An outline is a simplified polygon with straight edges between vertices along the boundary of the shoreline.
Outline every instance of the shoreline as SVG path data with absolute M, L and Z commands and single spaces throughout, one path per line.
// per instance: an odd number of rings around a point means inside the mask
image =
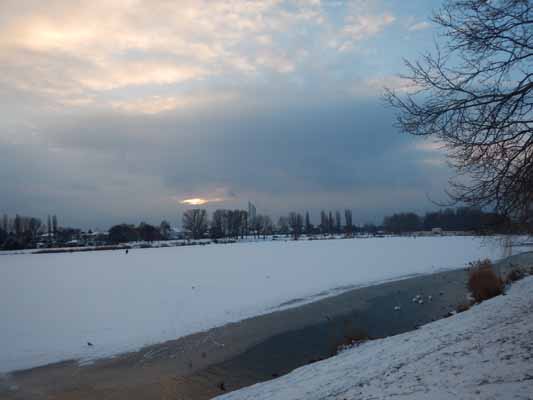
M 0 380 L 0 397 L 7 399 L 39 399 L 53 397 L 59 399 L 85 399 L 98 398 L 121 399 L 167 398 L 204 399 L 282 375 L 302 365 L 331 356 L 346 337 L 368 336 L 372 338 L 394 335 L 412 330 L 421 325 L 443 317 L 466 299 L 466 270 L 460 269 L 413 277 L 355 289 L 296 307 L 277 311 L 177 339 L 146 347 L 140 350 L 111 358 L 97 360 L 88 365 L 78 365 L 77 361 L 68 361 L 10 373 Z M 501 273 L 511 266 L 533 261 L 533 252 L 512 256 L 495 264 Z M 418 294 L 433 297 L 422 304 L 413 303 L 412 298 Z

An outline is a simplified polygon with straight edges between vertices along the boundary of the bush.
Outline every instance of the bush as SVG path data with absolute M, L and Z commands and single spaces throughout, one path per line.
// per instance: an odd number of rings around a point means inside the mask
M 483 261 L 478 261 L 472 264 L 469 271 L 468 284 L 468 288 L 476 302 L 480 302 L 502 294 L 504 286 L 502 280 L 498 277 L 494 271 L 493 266 L 490 260 L 481 260 Z
M 517 281 L 524 278 L 526 274 L 526 271 L 520 268 L 514 268 L 507 274 L 506 278 L 506 282 L 509 284 Z
M 470 309 L 471 305 L 471 303 L 469 302 L 463 302 L 457 306 L 456 312 L 459 313 L 464 312 Z
M 335 346 L 335 350 L 333 354 L 338 354 L 343 351 L 357 346 L 367 341 L 371 340 L 370 336 L 364 331 L 357 331 L 348 335 L 344 335 L 341 339 L 336 341 Z

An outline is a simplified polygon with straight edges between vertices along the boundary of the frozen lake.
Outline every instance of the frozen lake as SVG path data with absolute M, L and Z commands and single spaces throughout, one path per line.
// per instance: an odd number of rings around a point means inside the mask
M 402 278 L 407 276 L 463 267 L 470 261 L 487 257 L 498 260 L 503 254 L 498 241 L 469 237 L 403 238 L 384 238 L 286 242 L 268 242 L 130 250 L 129 255 L 121 251 L 108 251 L 35 255 L 34 254 L 0 255 L 0 373 L 68 359 L 89 360 L 137 349 L 145 345 L 164 341 L 271 311 L 288 303 L 293 306 L 336 294 L 354 287 Z

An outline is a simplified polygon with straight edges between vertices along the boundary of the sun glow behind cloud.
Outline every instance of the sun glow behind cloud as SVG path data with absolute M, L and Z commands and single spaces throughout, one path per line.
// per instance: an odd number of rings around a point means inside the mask
M 202 198 L 188 198 L 190 199 L 185 199 L 180 201 L 181 204 L 185 205 L 196 206 L 205 205 L 209 203 L 220 202 L 224 201 L 226 199 L 222 198 L 208 198 L 210 199 Z

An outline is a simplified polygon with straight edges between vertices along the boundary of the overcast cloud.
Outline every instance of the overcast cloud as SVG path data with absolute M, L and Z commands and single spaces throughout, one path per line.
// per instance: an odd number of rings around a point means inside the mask
M 248 200 L 255 202 L 259 211 L 277 216 L 292 210 L 353 209 L 356 222 L 377 221 L 387 212 L 402 210 L 422 211 L 433 207 L 427 196 L 441 199 L 449 173 L 439 149 L 397 133 L 392 113 L 379 99 L 384 86 L 410 90 L 395 74 L 402 71 L 401 57 L 413 57 L 431 45 L 433 30 L 427 19 L 439 2 L 424 1 L 299 1 L 263 0 L 208 1 L 130 0 L 78 2 L 67 0 L 3 0 L 0 5 L 0 176 L 2 180 L 0 212 L 42 216 L 56 213 L 63 224 L 107 228 L 111 223 L 170 220 L 176 223 L 184 206 L 179 201 L 197 197 L 211 200 L 206 207 L 245 207 Z

